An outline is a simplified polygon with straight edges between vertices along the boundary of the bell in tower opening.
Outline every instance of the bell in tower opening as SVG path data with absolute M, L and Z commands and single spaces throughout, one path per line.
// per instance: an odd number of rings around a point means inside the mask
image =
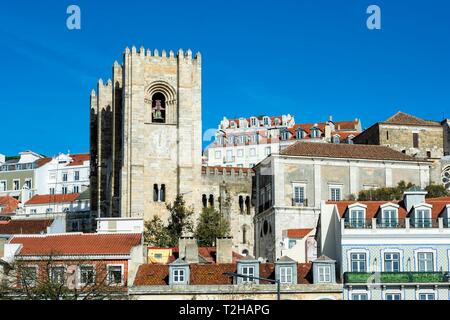
M 152 98 L 152 122 L 155 123 L 165 123 L 166 121 L 166 101 L 165 96 L 161 93 L 155 93 Z

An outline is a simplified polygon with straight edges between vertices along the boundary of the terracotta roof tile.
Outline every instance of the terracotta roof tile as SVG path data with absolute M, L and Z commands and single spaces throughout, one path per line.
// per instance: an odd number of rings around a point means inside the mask
M 404 125 L 417 125 L 436 126 L 440 126 L 442 125 L 438 122 L 426 120 L 419 118 L 403 112 L 397 112 L 397 113 L 389 118 L 385 121 L 383 123 L 391 124 Z
M 302 238 L 308 235 L 313 229 L 311 228 L 307 229 L 288 229 L 287 232 L 287 237 L 292 238 Z
M 74 166 L 78 166 L 83 165 L 85 161 L 89 161 L 90 159 L 90 154 L 72 154 L 71 153 L 70 158 L 72 158 L 72 162 L 66 166 L 69 166 L 67 167 Z
M 5 197 L 0 197 L 0 214 L 9 214 L 14 213 L 17 209 L 19 205 L 20 202 L 14 198 L 13 198 L 9 196 L 3 196 Z
M 298 142 L 283 150 L 280 155 L 315 157 L 332 158 L 346 158 L 376 160 L 410 161 L 416 162 L 420 160 L 412 157 L 384 146 L 370 145 L 335 144 L 314 143 L 302 142 Z
M 48 219 L 44 220 L 11 220 L 3 222 L 0 221 L 0 234 L 14 235 L 23 234 L 38 234 L 45 233 L 48 227 L 53 223 L 53 219 Z
M 57 255 L 110 255 L 129 254 L 132 248 L 141 244 L 141 234 L 90 234 L 69 233 L 65 234 L 34 236 L 14 236 L 9 242 L 13 244 L 22 244 L 23 246 L 18 255 L 23 256 L 48 255 L 52 254 Z
M 66 194 L 44 195 L 39 195 L 33 196 L 30 200 L 25 203 L 25 205 L 35 205 L 51 203 L 62 203 L 73 202 L 80 196 L 79 192 L 74 194 Z
M 223 274 L 226 272 L 237 272 L 237 266 L 236 262 L 231 264 L 190 264 L 190 285 L 226 285 L 234 283 L 232 277 Z M 146 264 L 139 267 L 134 283 L 135 286 L 168 285 L 169 279 L 169 265 Z M 311 264 L 297 264 L 298 284 L 308 284 L 312 283 L 310 271 L 311 271 Z M 271 263 L 262 263 L 260 266 L 260 277 L 271 279 L 274 279 L 275 275 L 275 266 Z M 261 281 L 260 284 L 266 284 L 271 282 Z

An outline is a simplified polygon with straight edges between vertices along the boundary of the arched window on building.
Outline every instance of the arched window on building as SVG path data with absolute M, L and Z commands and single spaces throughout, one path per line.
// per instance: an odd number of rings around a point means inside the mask
M 243 214 L 244 210 L 244 201 L 243 196 L 239 196 L 239 204 L 240 214 Z
M 161 185 L 160 194 L 159 201 L 164 202 L 165 202 L 166 196 L 166 191 L 165 184 L 163 184 Z
M 154 184 L 153 191 L 153 201 L 156 202 L 158 201 L 159 189 L 157 184 Z
M 202 203 L 204 208 L 208 207 L 207 206 L 207 198 L 206 194 L 203 194 L 202 197 Z
M 245 200 L 245 204 L 246 210 L 247 215 L 250 215 L 251 211 L 251 207 L 250 198 L 248 195 Z
M 214 196 L 211 194 L 209 197 L 209 206 L 214 207 Z
M 152 100 L 152 122 L 155 123 L 165 123 L 166 121 L 166 99 L 163 93 L 158 92 L 153 95 Z

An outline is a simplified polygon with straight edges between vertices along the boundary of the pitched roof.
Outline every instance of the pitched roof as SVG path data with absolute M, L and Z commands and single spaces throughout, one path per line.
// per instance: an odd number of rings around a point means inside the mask
M 44 157 L 46 158 L 42 158 L 35 161 L 36 167 L 41 167 L 46 164 L 52 161 L 52 158 L 48 157 Z
M 422 119 L 406 113 L 399 111 L 394 115 L 389 118 L 385 121 L 383 123 L 391 124 L 404 125 L 419 125 L 434 126 L 438 126 L 442 125 L 439 122 L 426 120 Z
M 384 146 L 372 145 L 335 144 L 329 144 L 301 142 L 298 142 L 290 146 L 280 152 L 281 155 L 314 157 L 333 158 L 344 158 L 376 160 L 410 161 L 415 162 L 421 161 L 412 157 Z
M 335 204 L 337 208 L 339 214 L 341 218 L 345 217 L 349 206 L 353 204 L 361 204 L 367 206 L 366 213 L 366 219 L 376 218 L 380 211 L 382 205 L 390 203 L 394 204 L 399 205 L 398 214 L 399 214 L 398 218 L 403 219 L 411 215 L 407 211 L 403 200 L 399 201 L 339 201 L 335 202 L 331 201 L 328 201 L 327 204 Z M 450 200 L 445 201 L 441 200 L 426 199 L 425 203 L 432 205 L 432 210 L 431 215 L 433 219 L 436 219 L 442 215 L 446 207 L 446 206 L 450 204 Z
M 215 263 L 216 261 L 216 248 L 214 247 L 199 247 L 198 249 L 198 253 L 200 257 L 204 259 L 204 262 L 209 263 Z M 179 258 L 179 247 L 176 247 L 172 249 L 172 254 L 169 258 L 169 263 L 171 263 L 175 261 Z M 238 260 L 243 258 L 243 256 L 233 251 L 232 254 L 232 261 L 235 262 Z
M 16 236 L 12 237 L 9 243 L 16 244 L 22 244 L 23 246 L 17 256 L 61 255 L 125 255 L 129 254 L 132 248 L 141 244 L 141 234 L 90 234 L 68 233 L 66 234 L 55 234 L 32 236 Z
M 0 214 L 9 214 L 14 213 L 17 209 L 19 205 L 20 202 L 16 199 L 9 196 L 3 196 L 5 197 L 0 197 Z
M 90 154 L 86 153 L 87 154 L 73 154 L 69 155 L 72 160 L 67 166 L 69 167 L 72 166 L 78 166 L 83 165 L 85 161 L 89 161 L 90 159 Z
M 306 229 L 288 229 L 287 232 L 287 237 L 292 238 L 302 238 L 308 235 L 313 229 L 312 228 L 308 228 Z
M 79 192 L 74 194 L 65 194 L 43 195 L 36 195 L 26 202 L 25 205 L 36 205 L 52 203 L 64 203 L 73 202 L 80 196 Z
M 224 275 L 225 272 L 237 272 L 237 266 L 236 262 L 231 264 L 190 264 L 190 285 L 226 285 L 233 284 L 233 278 L 227 275 Z M 169 265 L 145 264 L 140 266 L 137 272 L 133 286 L 169 285 Z M 304 264 L 297 264 L 298 284 L 311 284 L 311 279 L 310 274 L 311 268 L 311 264 L 302 263 Z M 275 278 L 275 265 L 272 263 L 264 263 L 260 265 L 260 277 L 264 278 L 273 279 Z M 264 281 L 260 281 L 261 284 L 266 284 L 269 282 Z
M 48 227 L 53 223 L 53 219 L 46 219 L 44 220 L 18 220 L 0 221 L 0 234 L 14 235 L 19 234 L 38 234 L 45 233 Z

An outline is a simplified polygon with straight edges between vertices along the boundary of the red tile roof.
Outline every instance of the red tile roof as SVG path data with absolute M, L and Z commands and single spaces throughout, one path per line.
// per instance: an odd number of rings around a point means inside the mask
M 35 161 L 36 165 L 38 168 L 41 167 L 46 164 L 52 161 L 52 158 L 46 157 L 44 158 L 42 158 Z
M 308 235 L 313 229 L 311 228 L 307 229 L 288 229 L 287 232 L 287 237 L 292 238 L 302 238 Z
M 367 206 L 366 213 L 366 219 L 375 218 L 380 211 L 380 207 L 385 204 L 390 203 L 399 205 L 399 219 L 403 219 L 409 216 L 410 212 L 408 214 L 403 201 L 337 201 L 339 202 L 328 201 L 327 204 L 335 204 L 338 210 L 340 217 L 344 217 L 347 212 L 348 207 L 353 204 L 359 203 Z M 441 216 L 446 207 L 446 205 L 450 204 L 450 200 L 446 201 L 426 199 L 426 203 L 432 205 L 432 218 L 435 219 Z
M 14 213 L 17 209 L 19 205 L 20 202 L 14 198 L 13 198 L 9 196 L 3 196 L 5 197 L 0 197 L 0 214 L 9 214 Z
M 40 234 L 46 232 L 48 227 L 53 223 L 53 219 L 47 219 L 45 220 L 15 220 L 3 221 L 5 222 L 0 221 L 0 234 L 16 235 L 21 234 Z
M 210 263 L 215 263 L 216 261 L 216 248 L 214 247 L 199 247 L 198 250 L 198 254 Z M 172 249 L 172 254 L 169 258 L 169 263 L 173 262 L 179 258 L 179 249 L 180 248 L 176 247 Z M 235 262 L 240 259 L 244 257 L 236 252 L 232 252 L 232 258 L 233 262 Z
M 399 111 L 394 115 L 389 118 L 385 121 L 382 123 L 401 125 L 416 125 L 435 126 L 441 126 L 440 122 L 426 120 L 419 118 L 403 112 Z
M 281 151 L 281 155 L 314 157 L 333 158 L 342 158 L 346 159 L 351 158 L 356 159 L 379 160 L 407 161 L 418 162 L 420 160 L 384 146 L 372 145 L 360 145 L 344 144 L 318 143 L 298 142 Z
M 68 156 L 73 159 L 71 163 L 67 165 L 68 167 L 73 166 L 78 166 L 83 165 L 84 162 L 90 160 L 90 154 L 73 154 Z
M 228 285 L 233 283 L 232 277 L 222 274 L 226 272 L 237 272 L 237 266 L 236 262 L 231 264 L 190 264 L 190 285 Z M 169 265 L 145 264 L 139 267 L 134 283 L 134 286 L 168 285 L 169 279 Z M 297 264 L 298 284 L 312 284 L 310 273 L 312 265 L 310 264 Z M 260 266 L 260 277 L 271 279 L 275 279 L 275 267 L 273 263 L 262 263 Z M 260 284 L 268 284 L 264 281 L 261 281 Z
M 53 203 L 64 203 L 73 202 L 80 196 L 79 192 L 74 194 L 66 194 L 44 195 L 39 195 L 33 196 L 30 200 L 25 203 L 25 205 L 35 205 Z
M 35 236 L 14 236 L 9 242 L 13 244 L 22 244 L 23 246 L 18 255 L 23 256 L 56 255 L 129 255 L 132 248 L 141 244 L 141 234 L 90 234 L 68 233 L 66 234 Z

